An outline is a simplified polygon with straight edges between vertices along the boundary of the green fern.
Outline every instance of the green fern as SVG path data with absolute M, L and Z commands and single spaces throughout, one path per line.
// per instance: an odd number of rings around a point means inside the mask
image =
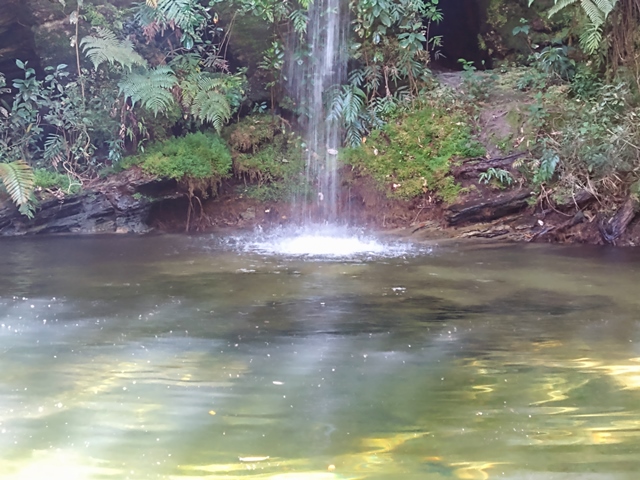
M 202 122 L 207 122 L 212 124 L 215 129 L 219 132 L 232 116 L 232 109 L 227 94 L 227 85 L 224 79 L 207 73 L 198 73 L 189 76 L 181 82 L 183 106 L 194 118 Z
M 548 11 L 549 18 L 570 6 L 579 3 L 583 11 L 589 20 L 589 23 L 581 35 L 580 40 L 581 46 L 587 54 L 592 54 L 596 53 L 603 43 L 603 28 L 608 17 L 617 5 L 618 0 L 554 0 L 555 4 Z M 535 0 L 529 0 L 529 6 L 531 6 Z
M 227 123 L 231 116 L 231 110 L 228 102 L 226 96 L 214 90 L 207 91 L 203 90 L 197 94 L 191 107 L 190 112 L 195 118 L 203 122 L 210 122 L 215 129 L 219 133 L 224 125 Z
M 137 22 L 142 26 L 145 31 L 156 33 L 163 32 L 167 28 L 180 31 L 180 39 L 183 46 L 188 49 L 192 48 L 196 42 L 201 40 L 200 31 L 206 24 L 210 17 L 206 8 L 196 0 L 149 0 L 145 3 L 139 4 L 135 17 Z
M 596 53 L 603 43 L 603 36 L 602 25 L 597 25 L 591 22 L 583 31 L 580 36 L 580 45 L 583 50 L 589 54 L 593 54 Z
M 51 164 L 55 169 L 58 164 L 63 162 L 67 159 L 68 153 L 68 146 L 66 141 L 62 135 L 58 134 L 50 134 L 47 138 L 44 145 L 43 158 L 46 160 L 47 164 Z
M 332 122 L 336 122 L 343 125 L 345 131 L 347 144 L 350 146 L 356 146 L 360 145 L 367 130 L 367 123 L 366 96 L 365 92 L 356 85 L 351 84 L 349 85 L 343 85 L 341 89 L 337 89 L 331 92 L 332 97 L 330 103 L 330 107 L 328 116 L 328 120 Z
M 107 63 L 111 65 L 118 64 L 125 68 L 131 69 L 134 65 L 146 66 L 146 60 L 135 51 L 132 44 L 129 40 L 121 40 L 116 37 L 114 33 L 107 29 L 103 28 L 98 28 L 95 36 L 87 36 L 82 39 L 80 43 L 84 52 L 87 57 L 93 64 L 96 71 L 102 63 Z
M 31 197 L 33 193 L 35 183 L 33 171 L 29 165 L 23 160 L 19 160 L 8 163 L 0 163 L 0 179 L 8 193 L 13 201 L 19 208 L 20 213 L 30 218 L 33 218 L 33 208 L 31 202 Z
M 161 112 L 167 111 L 174 101 L 174 98 L 171 90 L 177 83 L 177 79 L 172 69 L 167 66 L 159 66 L 154 69 L 147 70 L 143 73 L 132 73 L 124 77 L 118 84 L 121 94 L 134 105 L 139 102 L 143 107 L 152 111 L 156 115 Z

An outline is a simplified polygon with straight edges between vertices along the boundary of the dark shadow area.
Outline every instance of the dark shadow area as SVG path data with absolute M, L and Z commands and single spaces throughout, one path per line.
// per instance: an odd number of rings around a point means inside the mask
M 442 36 L 443 45 L 439 50 L 439 54 L 434 58 L 436 67 L 442 67 L 447 69 L 462 70 L 462 65 L 458 59 L 463 59 L 474 62 L 475 67 L 479 69 L 491 68 L 491 60 L 486 51 L 481 50 L 479 38 L 482 26 L 485 21 L 486 11 L 481 5 L 479 0 L 447 0 L 439 4 L 444 16 L 443 22 L 432 25 L 429 37 Z
M 33 32 L 31 28 L 35 21 L 25 3 L 18 0 L 4 0 L 0 14 L 0 72 L 4 73 L 7 79 L 7 84 L 11 85 L 11 80 L 24 77 L 24 73 L 16 65 L 15 60 L 29 61 L 28 65 L 39 71 L 40 67 L 39 61 L 35 51 L 35 42 Z

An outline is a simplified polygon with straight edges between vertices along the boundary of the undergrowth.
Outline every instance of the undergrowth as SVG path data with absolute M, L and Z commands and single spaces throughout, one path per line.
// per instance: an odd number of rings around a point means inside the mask
M 456 183 L 450 172 L 452 164 L 456 159 L 483 156 L 485 152 L 484 148 L 473 139 L 468 119 L 462 112 L 448 112 L 442 108 L 423 106 L 418 109 L 405 114 L 394 121 L 373 132 L 361 147 L 344 149 L 342 157 L 344 162 L 360 169 L 362 173 L 371 175 L 379 186 L 390 198 L 411 199 L 431 191 L 446 203 L 453 202 L 461 192 L 462 187 Z
M 34 170 L 34 182 L 36 189 L 49 190 L 60 190 L 66 194 L 74 194 L 79 193 L 82 187 L 81 183 L 68 175 L 44 169 L 39 168 Z
M 280 117 L 268 115 L 247 117 L 235 125 L 229 128 L 225 135 L 228 139 L 233 153 L 233 170 L 236 177 L 244 181 L 244 185 L 239 187 L 239 193 L 260 201 L 278 201 L 289 200 L 305 191 L 304 158 L 301 139 L 287 129 L 287 124 Z
M 558 197 L 565 197 L 581 190 L 588 191 L 605 203 L 627 193 L 630 186 L 640 179 L 640 104 L 629 83 L 620 78 L 605 82 L 594 73 L 582 68 L 569 81 L 538 85 L 532 88 L 530 93 L 532 100 L 523 119 L 521 131 L 529 132 L 527 143 L 529 158 L 516 164 L 535 188 Z
M 183 137 L 172 138 L 160 143 L 152 144 L 145 153 L 127 159 L 127 165 L 138 165 L 146 172 L 159 177 L 173 179 L 180 181 L 199 180 L 206 180 L 216 183 L 230 175 L 232 162 L 229 149 L 225 142 L 217 134 L 197 132 L 189 134 Z

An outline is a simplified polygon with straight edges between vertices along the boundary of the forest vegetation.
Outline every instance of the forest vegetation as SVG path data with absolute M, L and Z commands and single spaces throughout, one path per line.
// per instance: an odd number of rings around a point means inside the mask
M 343 136 L 342 162 L 351 170 L 371 177 L 379 189 L 391 198 L 411 199 L 427 195 L 436 202 L 452 203 L 470 187 L 459 184 L 450 171 L 463 159 L 522 153 L 513 164 L 479 171 L 476 182 L 499 190 L 521 184 L 535 192 L 534 202 L 550 208 L 585 191 L 595 198 L 601 211 L 614 211 L 621 201 L 640 196 L 640 0 L 489 0 L 486 10 L 486 29 L 476 40 L 487 61 L 459 58 L 461 86 L 455 88 L 439 80 L 437 63 L 448 37 L 435 27 L 445 19 L 439 0 L 350 0 L 349 75 L 326 94 L 327 119 L 340 125 Z M 264 201 L 284 200 L 313 188 L 304 177 L 302 126 L 309 112 L 292 95 L 287 85 L 290 68 L 308 61 L 309 0 L 150 0 L 125 6 L 104 2 L 57 0 L 56 8 L 63 13 L 72 44 L 61 46 L 74 61 L 41 67 L 16 59 L 20 75 L 8 78 L 0 72 L 0 179 L 8 195 L 26 216 L 34 215 L 39 197 L 49 192 L 68 196 L 115 172 L 136 167 L 159 177 L 176 179 L 190 198 L 198 201 L 215 196 L 221 183 L 233 178 L 241 194 Z M 500 103 L 507 128 L 488 134 L 482 121 L 492 102 Z

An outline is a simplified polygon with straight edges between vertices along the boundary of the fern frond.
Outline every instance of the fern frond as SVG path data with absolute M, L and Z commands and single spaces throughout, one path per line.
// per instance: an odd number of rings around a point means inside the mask
M 166 110 L 173 104 L 174 100 L 171 90 L 177 83 L 177 79 L 172 69 L 167 66 L 159 66 L 154 69 L 147 70 L 143 73 L 132 73 L 124 77 L 118 84 L 121 94 L 134 105 L 139 102 L 143 107 L 153 111 L 155 115 Z
M 592 55 L 596 53 L 601 46 L 603 41 L 602 26 L 594 23 L 590 23 L 582 33 L 580 36 L 580 46 L 587 54 Z
M 306 33 L 309 20 L 308 16 L 305 11 L 296 9 L 292 11 L 289 15 L 289 19 L 290 19 L 293 25 L 295 32 L 301 35 Z
M 603 25 L 608 16 L 613 11 L 619 0 L 579 0 L 580 4 L 582 9 L 589 19 L 595 26 L 599 26 Z M 561 11 L 571 5 L 576 4 L 578 0 L 555 0 L 555 4 L 549 9 L 548 16 L 550 17 Z M 530 0 L 529 5 L 533 4 L 533 0 Z
M 173 22 L 180 30 L 189 32 L 198 26 L 202 24 L 205 19 L 202 8 L 198 3 L 191 0 L 158 0 L 156 8 L 161 15 L 169 22 Z
M 55 168 L 67 158 L 67 154 L 68 146 L 65 139 L 60 134 L 50 134 L 45 141 L 43 156 L 45 160 Z
M 35 185 L 34 173 L 30 166 L 23 160 L 19 160 L 8 163 L 0 163 L 0 180 L 4 185 L 13 202 L 18 206 L 21 213 L 32 219 L 33 213 L 30 201 Z
M 230 118 L 232 113 L 229 103 L 225 95 L 214 90 L 201 90 L 196 96 L 191 106 L 190 113 L 197 119 L 203 122 L 210 122 L 217 132 L 220 132 L 222 128 Z
M 107 29 L 103 28 L 98 28 L 95 36 L 91 35 L 83 38 L 80 43 L 83 51 L 87 57 L 93 64 L 96 71 L 102 63 L 107 63 L 111 65 L 118 64 L 125 68 L 131 69 L 134 65 L 146 66 L 146 60 L 134 50 L 132 43 L 128 40 L 121 40 L 116 37 L 114 33 Z
M 581 5 L 585 13 L 589 19 L 592 24 L 599 26 L 603 24 L 605 20 L 605 16 L 603 11 L 591 0 L 581 0 Z
M 182 102 L 185 109 L 199 121 L 211 123 L 218 132 L 230 118 L 232 114 L 232 109 L 228 98 L 225 91 L 227 86 L 225 81 L 219 77 L 214 77 L 209 74 L 201 72 L 189 76 L 181 82 L 182 94 Z
M 555 5 L 550 8 L 548 12 L 548 16 L 550 17 L 554 15 L 564 9 L 568 6 L 576 3 L 579 0 L 555 0 Z M 532 2 L 530 2 L 530 6 Z

